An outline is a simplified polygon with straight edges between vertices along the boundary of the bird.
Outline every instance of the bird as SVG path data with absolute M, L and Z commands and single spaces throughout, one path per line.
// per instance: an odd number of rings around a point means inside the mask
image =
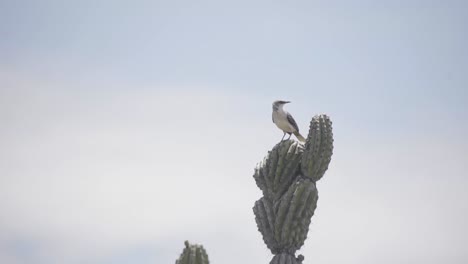
M 277 100 L 273 102 L 272 107 L 273 108 L 272 115 L 272 119 L 273 123 L 275 123 L 277 127 L 283 131 L 283 136 L 281 140 L 282 142 L 286 134 L 289 134 L 288 141 L 293 133 L 300 142 L 305 142 L 305 138 L 299 133 L 299 129 L 297 124 L 292 115 L 283 109 L 283 105 L 290 103 L 290 101 Z

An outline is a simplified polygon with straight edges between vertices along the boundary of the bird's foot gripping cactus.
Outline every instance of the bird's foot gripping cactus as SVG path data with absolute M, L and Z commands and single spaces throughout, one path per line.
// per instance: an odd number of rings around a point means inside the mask
M 176 260 L 176 264 L 209 264 L 208 256 L 205 250 L 202 245 L 192 244 L 192 245 L 187 241 L 185 241 L 185 247 L 183 251 L 178 260 Z
M 263 191 L 263 197 L 256 202 L 253 210 L 255 214 L 257 226 L 263 237 L 264 242 L 275 256 L 269 264 L 302 264 L 303 256 L 295 257 L 295 252 L 302 247 L 306 238 L 311 220 L 317 205 L 318 195 L 316 183 L 324 174 L 330 162 L 333 148 L 333 138 L 331 122 L 327 115 L 317 115 L 312 119 L 308 136 L 304 146 L 293 140 L 280 141 L 255 168 L 254 178 L 258 187 Z

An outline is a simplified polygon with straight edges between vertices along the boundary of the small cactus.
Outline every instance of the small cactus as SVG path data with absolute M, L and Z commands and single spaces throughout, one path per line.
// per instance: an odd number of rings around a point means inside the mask
M 201 245 L 193 244 L 192 245 L 187 241 L 185 241 L 185 247 L 183 251 L 178 260 L 176 260 L 176 264 L 209 264 L 208 256 L 205 249 Z
M 317 205 L 318 194 L 315 182 L 322 178 L 330 162 L 333 149 L 333 138 L 331 122 L 327 115 L 317 115 L 311 120 L 309 133 L 304 146 L 293 140 L 285 140 L 277 144 L 257 166 L 253 176 L 257 185 L 262 191 L 263 197 L 255 202 L 253 209 L 258 229 L 262 235 L 264 242 L 274 255 L 270 264 L 298 264 L 303 262 L 304 256 L 295 257 L 295 252 L 300 249 L 306 240 L 311 220 Z

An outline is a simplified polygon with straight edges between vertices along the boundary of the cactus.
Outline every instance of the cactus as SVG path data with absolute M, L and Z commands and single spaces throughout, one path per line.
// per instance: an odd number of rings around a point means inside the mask
M 257 185 L 262 191 L 263 197 L 255 202 L 253 209 L 258 229 L 262 235 L 264 242 L 274 255 L 275 255 L 269 264 L 300 264 L 304 259 L 302 255 L 295 257 L 295 252 L 301 248 L 306 239 L 311 219 L 317 206 L 318 194 L 315 183 L 322 178 L 330 162 L 333 149 L 333 138 L 331 122 L 327 115 L 317 115 L 311 120 L 309 133 L 304 146 L 293 140 L 280 141 L 257 166 L 253 176 Z
M 203 246 L 195 244 L 191 245 L 188 241 L 185 241 L 185 247 L 183 251 L 178 260 L 176 260 L 176 264 L 209 264 L 208 256 Z

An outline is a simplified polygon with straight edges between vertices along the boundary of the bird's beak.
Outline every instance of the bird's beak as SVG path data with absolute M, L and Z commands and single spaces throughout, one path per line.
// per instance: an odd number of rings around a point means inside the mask
M 291 103 L 290 101 L 285 101 L 284 104 Z

